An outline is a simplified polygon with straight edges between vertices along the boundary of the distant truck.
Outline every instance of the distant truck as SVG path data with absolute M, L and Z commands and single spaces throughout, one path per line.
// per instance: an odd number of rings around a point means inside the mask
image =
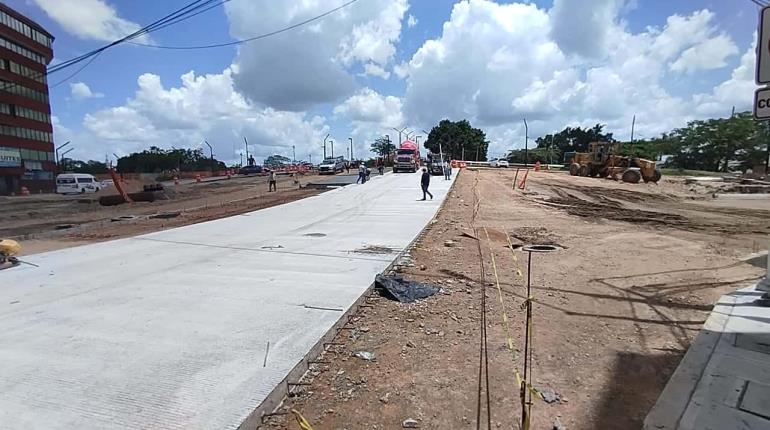
M 428 170 L 431 175 L 443 175 L 444 173 L 443 160 L 440 154 L 428 153 L 427 160 L 427 166 Z
M 420 163 L 420 156 L 419 147 L 413 142 L 409 140 L 405 140 L 396 151 L 396 155 L 393 167 L 393 172 L 395 173 L 403 171 L 414 172 L 418 170 Z

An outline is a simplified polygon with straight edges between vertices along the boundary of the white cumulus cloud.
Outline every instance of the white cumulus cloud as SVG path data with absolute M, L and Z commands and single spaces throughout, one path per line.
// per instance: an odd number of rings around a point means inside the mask
M 407 25 L 409 28 L 413 28 L 414 27 L 418 24 L 418 20 L 415 16 L 410 14 L 408 17 L 407 21 Z
M 619 138 L 628 138 L 632 116 L 636 115 L 637 136 L 651 137 L 713 112 L 729 112 L 731 106 L 745 108 L 751 99 L 750 53 L 745 54 L 730 80 L 715 87 L 712 93 L 686 96 L 672 94 L 667 87 L 671 74 L 724 67 L 737 48 L 731 38 L 718 30 L 714 13 L 707 10 L 698 10 L 686 15 L 671 15 L 661 27 L 649 27 L 640 32 L 631 32 L 619 16 L 629 4 L 614 0 L 595 0 L 576 2 L 557 0 L 551 10 L 540 9 L 533 3 L 498 4 L 487 0 L 470 0 L 455 4 L 440 36 L 424 43 L 404 66 L 394 66 L 395 75 L 406 78 L 407 89 L 403 101 L 403 114 L 407 121 L 429 127 L 444 118 L 455 120 L 466 118 L 488 131 L 493 155 L 524 144 L 523 117 L 528 119 L 530 137 L 560 130 L 567 126 L 591 126 L 601 122 Z M 597 26 L 583 25 L 570 29 L 564 29 L 568 16 L 604 22 Z
M 88 85 L 82 82 L 77 82 L 75 83 L 70 83 L 70 87 L 71 93 L 72 98 L 76 100 L 81 100 L 93 98 L 99 98 L 104 97 L 104 94 L 99 92 L 93 92 Z
M 83 124 L 95 144 L 121 154 L 142 150 L 152 145 L 164 148 L 177 147 L 199 147 L 205 138 L 214 148 L 215 156 L 223 160 L 238 161 L 239 151 L 243 148 L 244 136 L 248 139 L 251 153 L 258 157 L 265 157 L 272 154 L 291 155 L 292 145 L 296 146 L 297 158 L 306 158 L 308 154 L 319 155 L 318 144 L 328 130 L 324 118 L 316 116 L 310 117 L 306 113 L 282 111 L 255 105 L 236 90 L 233 79 L 233 70 L 229 68 L 218 74 L 197 75 L 192 71 L 181 76 L 181 86 L 165 88 L 159 76 L 147 73 L 137 79 L 138 90 L 125 104 L 97 111 L 86 115 Z
M 336 102 L 356 91 L 355 75 L 350 71 L 356 65 L 369 63 L 384 68 L 392 61 L 395 53 L 395 43 L 399 40 L 404 15 L 408 7 L 407 0 L 368 0 L 355 3 L 310 25 L 270 38 L 270 43 L 252 43 L 240 47 L 235 63 L 240 67 L 234 77 L 237 88 L 251 100 L 279 109 L 292 110 L 303 110 L 322 103 Z M 296 23 L 328 11 L 342 4 L 343 0 L 332 1 L 266 2 L 233 1 L 225 5 L 230 24 L 230 32 L 233 37 L 244 38 Z
M 119 17 L 115 7 L 102 0 L 32 0 L 52 19 L 68 32 L 78 38 L 110 42 L 123 37 L 140 29 L 140 25 L 136 23 Z

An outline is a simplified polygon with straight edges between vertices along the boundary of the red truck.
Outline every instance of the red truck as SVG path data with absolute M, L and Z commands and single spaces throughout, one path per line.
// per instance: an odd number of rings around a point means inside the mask
M 409 140 L 405 140 L 401 144 L 399 148 L 397 149 L 393 167 L 393 172 L 396 173 L 402 171 L 416 172 L 418 170 L 420 163 L 420 153 L 418 145 L 416 143 Z

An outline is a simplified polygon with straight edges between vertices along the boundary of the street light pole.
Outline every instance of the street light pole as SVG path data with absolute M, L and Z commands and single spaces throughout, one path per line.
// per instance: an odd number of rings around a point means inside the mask
M 528 167 L 528 126 L 526 121 L 526 117 L 522 120 L 524 121 L 525 129 L 525 168 Z
M 55 149 L 55 163 L 56 161 L 57 173 L 59 169 L 59 151 L 63 148 L 71 143 L 71 141 L 68 141 L 66 142 Z
M 65 159 L 66 154 L 67 154 L 73 150 L 75 149 L 73 148 L 69 148 L 68 150 L 61 154 L 61 161 L 63 162 Z M 65 166 L 63 167 L 66 167 L 66 163 L 61 163 Z M 66 169 L 62 169 L 60 170 L 64 170 Z
M 352 161 L 353 157 L 354 157 L 353 150 L 353 141 L 352 137 L 349 137 L 350 145 L 350 157 L 349 155 L 350 160 L 348 161 Z
M 246 137 L 244 136 L 245 147 L 246 151 L 246 157 L 248 163 L 249 157 L 248 143 Z
M 324 159 L 326 159 L 326 142 L 330 134 L 329 135 L 328 133 L 324 139 L 323 147 L 323 151 Z
M 390 148 L 390 138 L 388 134 L 385 135 L 386 141 L 386 147 L 387 151 L 386 160 L 384 160 L 384 164 L 386 164 L 388 160 L 389 161 L 391 149 Z
M 296 158 L 295 145 L 292 145 L 293 157 L 293 163 L 296 164 Z
M 407 127 L 404 127 L 404 128 L 400 130 L 395 128 L 391 128 L 394 130 L 398 132 L 399 134 L 399 140 L 398 144 L 400 145 L 402 141 L 402 134 L 406 129 L 407 131 Z
M 204 140 L 205 144 L 209 147 L 210 151 L 210 168 L 213 175 L 214 169 L 214 164 L 213 149 L 211 145 L 206 141 L 208 140 Z
M 333 159 L 334 155 L 334 141 L 332 140 L 330 141 L 331 149 L 331 156 Z

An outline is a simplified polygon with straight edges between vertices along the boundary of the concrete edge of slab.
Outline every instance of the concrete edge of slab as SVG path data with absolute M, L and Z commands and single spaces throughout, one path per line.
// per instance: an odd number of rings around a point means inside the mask
M 237 429 L 242 430 L 250 430 L 259 428 L 263 423 L 263 418 L 269 415 L 281 407 L 286 397 L 292 392 L 291 383 L 301 381 L 310 369 L 311 362 L 327 352 L 326 346 L 333 342 L 340 332 L 341 327 L 347 324 L 354 314 L 355 315 L 373 291 L 374 283 L 372 283 L 350 307 L 289 372 L 283 380 L 273 388 L 260 405 L 250 413 Z
M 760 251 L 762 252 L 753 253 L 745 256 L 741 258 L 741 261 L 747 264 L 752 265 L 756 267 L 763 268 L 767 268 L 768 256 L 768 251 Z
M 670 430 L 681 429 L 680 425 L 691 404 L 691 399 L 702 379 L 709 363 L 723 335 L 726 324 L 733 312 L 737 299 L 733 292 L 721 296 L 696 338 L 681 361 L 658 398 L 655 404 L 645 417 L 643 430 Z M 746 288 L 745 286 L 735 291 Z
M 325 347 L 335 339 L 344 325 L 357 313 L 374 289 L 374 281 L 369 286 L 350 307 L 289 372 L 286 376 L 244 420 L 239 426 L 237 430 L 250 430 L 259 428 L 263 423 L 263 419 L 279 409 L 291 391 L 288 385 L 293 381 L 301 381 L 310 370 L 310 362 L 316 360 L 327 351 Z M 415 237 L 393 260 L 381 273 L 390 272 L 394 266 L 423 236 L 447 203 L 456 182 L 456 177 L 452 181 L 444 199 L 432 217 Z

